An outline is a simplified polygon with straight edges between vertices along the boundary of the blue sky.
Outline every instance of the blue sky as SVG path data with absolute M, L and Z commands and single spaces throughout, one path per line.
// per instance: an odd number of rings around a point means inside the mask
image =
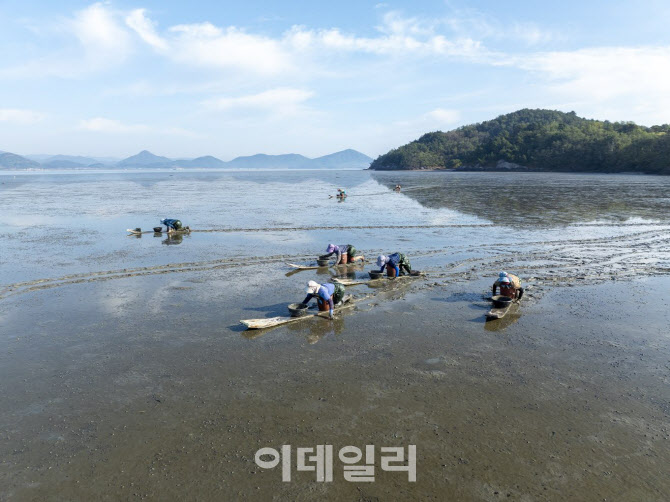
M 264 1 L 113 1 L 105 2 L 0 0 L 0 150 L 23 154 L 50 153 L 125 157 L 143 149 L 171 157 L 190 157 L 208 154 L 227 160 L 240 155 L 293 152 L 315 157 L 351 147 L 374 157 L 432 130 L 447 130 L 526 107 L 575 111 L 579 116 L 652 125 L 670 122 L 670 7 L 669 1 L 577 1 L 551 2 L 512 1 L 294 2 Z

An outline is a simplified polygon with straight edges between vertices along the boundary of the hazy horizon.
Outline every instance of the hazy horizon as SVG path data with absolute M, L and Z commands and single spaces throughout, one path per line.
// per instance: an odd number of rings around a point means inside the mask
M 162 156 L 167 157 L 171 160 L 191 160 L 202 157 L 212 156 L 224 162 L 229 162 L 241 157 L 252 157 L 258 155 L 278 156 L 285 155 L 301 155 L 311 160 L 353 149 L 344 149 L 339 151 L 327 153 L 313 157 L 304 155 L 298 152 L 288 152 L 273 154 L 269 154 L 265 152 L 259 152 L 249 155 L 237 156 L 228 158 L 223 158 L 205 153 L 200 155 L 187 157 L 185 156 L 173 157 L 169 157 L 158 152 L 151 151 L 147 149 L 142 150 L 120 157 L 89 155 L 84 155 L 65 153 L 23 153 L 7 150 L 0 150 L 0 153 L 12 153 L 27 158 L 37 158 L 42 157 L 45 159 L 58 156 L 75 157 L 85 157 L 98 160 L 115 161 L 120 161 L 136 155 L 145 151 L 157 156 Z M 362 151 L 354 150 L 357 152 L 370 157 Z

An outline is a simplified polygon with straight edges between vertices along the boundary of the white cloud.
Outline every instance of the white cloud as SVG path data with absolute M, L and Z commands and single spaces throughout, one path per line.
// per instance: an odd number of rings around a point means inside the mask
M 363 37 L 336 29 L 310 29 L 295 25 L 278 38 L 252 33 L 236 26 L 220 27 L 208 22 L 176 25 L 168 28 L 161 33 L 143 8 L 126 11 L 115 10 L 106 3 L 98 2 L 75 13 L 73 17 L 61 24 L 66 33 L 78 41 L 78 45 L 60 53 L 48 54 L 43 57 L 3 71 L 6 76 L 56 75 L 66 77 L 78 76 L 84 73 L 109 69 L 126 61 L 136 48 L 133 32 L 145 44 L 179 65 L 233 71 L 262 76 L 311 76 L 324 73 L 323 54 L 347 56 L 365 54 L 384 58 L 407 55 L 418 56 L 436 56 L 484 60 L 497 57 L 478 41 L 465 34 L 450 38 L 439 32 L 440 23 L 433 20 L 402 16 L 394 11 L 384 14 L 376 36 Z M 62 48 L 67 46 L 61 43 L 56 45 Z
M 137 134 L 135 133 L 166 135 L 189 137 L 193 138 L 198 136 L 197 134 L 182 128 L 176 127 L 160 128 L 156 128 L 143 124 L 126 124 L 118 120 L 99 117 L 81 120 L 78 128 L 81 130 L 103 133 L 120 134 Z
M 436 124 L 445 126 L 452 125 L 456 123 L 460 120 L 461 116 L 460 112 L 457 110 L 449 109 L 437 108 L 427 113 L 423 116 L 428 120 Z
M 179 127 L 167 127 L 169 128 L 156 129 L 155 131 L 162 135 L 186 137 L 187 138 L 201 138 L 202 136 L 201 134 Z
M 503 31 L 503 36 L 508 36 L 526 43 L 529 46 L 537 45 L 547 43 L 557 38 L 556 34 L 550 31 L 542 29 L 534 23 L 524 23 L 520 22 L 512 25 L 511 29 Z
M 454 9 L 451 15 L 434 21 L 435 26 L 444 26 L 453 32 L 456 37 L 468 37 L 481 40 L 493 40 L 497 43 L 509 41 L 520 41 L 526 45 L 531 46 L 565 38 L 565 34 L 558 34 L 546 28 L 542 28 L 535 23 L 521 20 L 510 23 L 506 23 L 476 9 Z
M 670 47 L 601 47 L 562 52 L 537 53 L 523 58 L 519 57 L 511 59 L 508 63 L 539 75 L 546 82 L 548 91 L 558 99 L 569 102 L 583 113 L 599 116 L 602 112 L 615 113 L 608 117 L 613 120 L 634 120 L 644 123 L 667 123 L 670 106 Z
M 33 124 L 42 121 L 45 117 L 44 113 L 21 109 L 0 109 L 0 122 L 7 122 L 21 124 Z
M 390 126 L 396 132 L 408 137 L 417 137 L 428 131 L 440 130 L 444 131 L 452 129 L 461 119 L 461 115 L 458 110 L 441 108 L 437 108 L 420 115 L 402 120 L 394 121 Z
M 432 19 L 428 20 L 415 17 L 405 17 L 395 10 L 385 13 L 382 19 L 383 21 L 381 25 L 377 27 L 377 30 L 382 33 L 393 36 L 405 36 L 409 35 L 416 36 L 431 36 L 435 34 L 435 20 Z
M 292 67 L 290 55 L 281 47 L 280 41 L 271 38 L 247 33 L 243 30 L 232 26 L 222 30 L 209 23 L 173 26 L 169 31 L 174 37 L 169 41 L 172 48 L 171 56 L 179 62 L 185 64 L 226 69 L 241 69 L 260 74 L 275 74 Z
M 79 123 L 79 128 L 85 130 L 90 131 L 112 133 L 124 133 L 147 132 L 151 129 L 147 126 L 142 124 L 136 124 L 132 125 L 123 123 L 117 120 L 99 117 L 95 118 L 83 120 Z
M 120 22 L 116 13 L 101 3 L 95 3 L 89 7 L 77 12 L 69 24 L 72 33 L 80 42 L 89 57 L 90 61 L 98 61 L 101 57 L 105 61 L 99 61 L 100 65 L 123 61 L 129 53 L 131 45 L 129 35 Z
M 280 37 L 274 38 L 251 33 L 233 26 L 222 28 L 209 23 L 183 24 L 170 27 L 164 37 L 157 33 L 154 23 L 147 17 L 145 9 L 136 9 L 126 17 L 126 24 L 138 34 L 147 44 L 163 53 L 178 63 L 206 68 L 237 69 L 263 75 L 274 75 L 297 71 L 307 73 L 319 66 L 319 59 L 324 51 L 339 54 L 361 53 L 382 56 L 393 56 L 410 54 L 473 58 L 491 57 L 492 53 L 479 42 L 464 36 L 452 40 L 441 34 L 435 33 L 435 22 L 414 18 L 404 18 L 394 12 L 384 15 L 382 24 L 378 27 L 379 36 L 363 37 L 343 32 L 337 28 L 314 30 L 295 25 Z M 305 55 L 312 58 L 305 62 Z
M 121 85 L 116 85 L 103 89 L 102 94 L 106 96 L 138 96 L 143 97 L 148 96 L 157 97 L 162 96 L 187 95 L 210 94 L 219 93 L 229 88 L 229 81 L 221 82 L 220 80 L 190 81 L 186 83 L 177 81 L 168 81 L 162 80 L 153 82 L 144 79 L 127 84 Z
M 303 110 L 303 103 L 313 96 L 313 92 L 301 89 L 283 88 L 276 88 L 256 94 L 237 97 L 222 97 L 206 101 L 204 104 L 220 110 L 232 110 L 236 109 L 251 110 L 257 110 L 282 115 L 293 115 Z
M 87 73 L 108 70 L 117 66 L 125 61 L 132 51 L 132 42 L 128 32 L 120 21 L 120 14 L 101 3 L 96 3 L 75 13 L 71 18 L 52 21 L 41 28 L 42 38 L 50 36 L 55 38 L 49 39 L 49 44 L 42 47 L 43 53 L 35 58 L 14 58 L 23 62 L 14 66 L 0 68 L 0 76 L 7 78 L 41 78 L 48 77 L 77 78 Z
M 137 9 L 132 11 L 125 19 L 126 25 L 132 29 L 147 43 L 156 49 L 162 51 L 167 50 L 169 46 L 167 41 L 157 34 L 154 23 L 145 16 L 146 9 Z
M 383 24 L 377 27 L 381 35 L 374 37 L 359 37 L 353 34 L 346 34 L 336 28 L 321 30 L 310 30 L 300 26 L 295 26 L 284 35 L 284 42 L 296 51 L 320 51 L 327 50 L 348 53 L 364 53 L 382 56 L 416 55 L 473 58 L 479 59 L 495 56 L 492 52 L 485 48 L 480 42 L 467 37 L 460 37 L 452 40 L 441 34 L 436 33 L 434 24 L 414 18 L 402 18 L 396 13 L 390 13 L 384 16 Z
M 626 95 L 632 92 L 661 92 L 668 93 L 670 89 L 670 47 L 646 47 L 638 48 L 616 47 L 604 47 L 565 52 L 552 52 L 533 55 L 519 62 L 519 66 L 528 70 L 541 72 L 547 78 L 555 83 L 556 88 L 571 93 L 587 93 L 589 98 L 607 99 Z
M 63 24 L 67 33 L 79 42 L 78 51 L 84 50 L 84 57 L 59 54 L 52 54 L 0 72 L 7 76 L 52 75 L 77 76 L 83 73 L 108 69 L 125 61 L 136 47 L 133 32 L 143 42 L 163 56 L 181 65 L 229 71 L 229 75 L 242 79 L 240 71 L 250 75 L 308 77 L 321 74 L 326 70 L 337 72 L 332 59 L 327 66 L 323 62 L 323 55 L 343 56 L 341 62 L 346 65 L 351 63 L 351 56 L 358 54 L 376 56 L 382 61 L 398 56 L 439 57 L 485 63 L 495 63 L 505 59 L 504 55 L 488 49 L 481 38 L 514 36 L 530 43 L 545 40 L 547 35 L 534 25 L 517 23 L 511 27 L 502 27 L 475 11 L 456 12 L 453 17 L 436 19 L 404 16 L 394 10 L 384 14 L 376 35 L 364 37 L 335 28 L 313 29 L 295 25 L 278 38 L 252 33 L 236 26 L 220 27 L 208 22 L 176 25 L 168 28 L 161 33 L 144 8 L 122 11 L 113 9 L 108 3 L 97 2 L 78 12 Z

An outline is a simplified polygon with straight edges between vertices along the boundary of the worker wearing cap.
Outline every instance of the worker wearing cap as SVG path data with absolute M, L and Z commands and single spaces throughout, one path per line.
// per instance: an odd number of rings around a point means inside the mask
M 498 287 L 500 287 L 500 295 L 520 300 L 524 293 L 524 289 L 521 285 L 521 282 L 518 276 L 504 272 L 499 272 L 499 276 L 492 286 L 492 295 L 495 296 Z
M 182 229 L 182 223 L 180 220 L 176 219 L 161 219 L 160 221 L 161 225 L 165 225 L 168 233 L 172 231 L 174 231 Z
M 364 261 L 364 255 L 357 255 L 357 251 L 355 247 L 349 244 L 343 245 L 336 245 L 331 243 L 327 245 L 326 254 L 321 258 L 326 258 L 336 254 L 336 260 L 335 265 L 350 263 L 357 261 Z
M 383 255 L 378 256 L 376 265 L 380 267 L 380 272 L 383 272 L 385 268 L 389 265 L 396 269 L 396 277 L 400 277 L 401 273 L 409 275 L 411 272 L 411 265 L 407 256 L 403 253 L 397 252 L 387 256 Z
M 309 281 L 305 290 L 307 296 L 302 303 L 307 304 L 313 297 L 317 297 L 317 302 L 320 308 L 321 307 L 328 303 L 329 309 L 329 316 L 332 320 L 334 313 L 334 306 L 343 300 L 345 289 L 341 284 L 326 283 L 322 285 L 314 281 Z

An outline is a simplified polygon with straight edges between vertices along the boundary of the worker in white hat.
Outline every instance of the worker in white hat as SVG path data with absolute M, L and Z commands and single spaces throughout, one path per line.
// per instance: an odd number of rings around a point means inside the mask
M 312 298 L 316 297 L 320 310 L 325 310 L 326 303 L 328 306 L 330 320 L 333 319 L 334 313 L 334 306 L 342 301 L 344 294 L 344 287 L 340 284 L 334 284 L 330 283 L 320 284 L 314 281 L 309 281 L 305 289 L 307 296 L 302 303 L 307 304 Z
M 492 295 L 495 296 L 498 286 L 500 289 L 500 294 L 514 299 L 520 300 L 524 293 L 524 289 L 521 285 L 521 282 L 518 276 L 502 271 L 492 287 Z

